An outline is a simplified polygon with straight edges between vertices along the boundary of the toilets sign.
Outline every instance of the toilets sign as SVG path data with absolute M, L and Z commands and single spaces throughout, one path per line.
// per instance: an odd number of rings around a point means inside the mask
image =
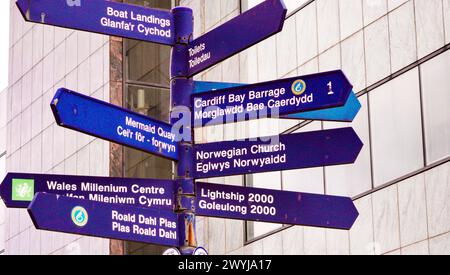
M 185 53 L 188 58 L 188 75 L 191 77 L 232 56 L 266 39 L 282 30 L 287 13 L 287 9 L 283 1 L 279 0 L 267 0 L 225 23 L 191 42 Z
M 145 8 L 133 5 L 102 0 L 41 0 L 37 1 L 33 0 L 18 0 L 17 4 L 23 16 L 27 21 L 92 32 L 109 35 L 116 36 L 169 45 L 174 45 L 175 41 L 174 37 L 173 14 L 169 11 Z

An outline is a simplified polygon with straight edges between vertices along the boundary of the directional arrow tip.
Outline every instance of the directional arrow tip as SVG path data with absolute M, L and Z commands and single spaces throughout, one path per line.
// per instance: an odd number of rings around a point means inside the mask
M 30 21 L 30 11 L 29 7 L 30 1 L 22 0 L 17 0 L 16 4 L 23 17 L 26 21 Z
M 350 216 L 352 221 L 351 224 L 349 226 L 349 230 L 351 229 L 356 222 L 359 216 L 359 213 L 356 207 L 352 201 L 353 208 L 352 206 L 351 213 L 349 213 L 349 218 Z
M 61 89 L 58 89 L 50 104 L 51 109 L 55 119 L 57 125 L 62 126 L 62 121 L 60 115 L 58 111 L 57 106 L 60 101 L 60 98 L 63 93 L 63 92 L 68 91 L 68 90 L 64 88 L 59 88 Z

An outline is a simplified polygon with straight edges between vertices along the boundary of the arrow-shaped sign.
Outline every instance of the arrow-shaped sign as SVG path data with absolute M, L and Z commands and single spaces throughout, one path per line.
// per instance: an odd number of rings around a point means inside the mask
M 59 89 L 51 103 L 51 107 L 57 123 L 61 126 L 114 142 L 140 150 L 174 160 L 178 160 L 178 142 L 176 134 L 172 133 L 172 126 L 168 124 L 105 102 L 65 89 Z
M 188 75 L 191 77 L 224 60 L 281 31 L 283 27 L 287 10 L 282 0 L 266 0 L 260 4 L 207 33 L 190 43 L 185 55 L 187 56 L 189 69 Z
M 103 0 L 18 0 L 17 5 L 25 20 L 32 22 L 97 33 L 134 39 L 151 42 L 169 45 L 175 45 L 175 36 L 174 31 L 173 16 L 171 12 L 162 10 L 146 8 L 139 6 Z
M 140 179 L 104 177 L 80 176 L 52 175 L 42 174 L 8 173 L 0 186 L 0 195 L 5 204 L 9 208 L 27 208 L 36 193 L 48 193 L 77 198 L 107 203 L 114 203 L 144 207 L 170 210 L 174 210 L 174 194 L 176 189 L 174 181 L 168 180 Z
M 193 154 L 193 177 L 197 179 L 266 172 L 308 168 L 354 163 L 364 145 L 352 128 L 342 128 L 338 129 L 292 134 L 261 138 L 255 141 L 229 141 L 194 145 Z
M 329 121 L 348 122 L 352 122 L 356 116 L 359 112 L 362 106 L 354 92 L 352 92 L 344 106 L 313 111 L 287 115 L 279 117 L 282 119 L 291 119 L 310 120 Z M 212 82 L 194 81 L 194 88 L 193 93 L 196 94 L 213 91 L 226 89 L 248 85 L 246 84 L 228 83 L 218 82 Z
M 195 127 L 199 127 L 268 117 L 276 117 L 310 111 L 337 107 L 345 105 L 352 91 L 352 86 L 341 70 L 328 72 L 260 83 L 192 95 L 193 117 L 193 122 Z
M 219 90 L 243 86 L 247 85 L 248 84 L 232 83 L 219 82 L 199 81 L 194 81 L 194 85 L 193 94 L 197 94 L 202 93 Z
M 30 205 L 28 211 L 37 230 L 38 229 L 113 239 L 125 240 L 129 241 L 149 243 L 168 246 L 178 246 L 178 215 L 170 211 L 158 210 L 129 206 L 118 204 L 110 204 L 61 196 L 53 194 L 37 193 Z
M 348 122 L 352 122 L 361 109 L 362 106 L 354 92 L 351 92 L 345 105 L 338 107 L 331 108 L 300 113 L 283 116 L 280 118 L 291 119 L 312 120 L 325 121 Z
M 359 214 L 351 199 L 350 198 L 301 193 L 233 186 L 203 183 L 196 183 L 196 194 L 197 198 L 196 209 L 197 216 L 218 217 L 232 219 L 265 222 L 328 228 L 349 230 L 356 220 Z

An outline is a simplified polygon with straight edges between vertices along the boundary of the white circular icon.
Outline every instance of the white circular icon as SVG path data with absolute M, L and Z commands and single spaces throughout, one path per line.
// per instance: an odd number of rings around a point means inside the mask
M 174 248 L 170 248 L 163 252 L 163 255 L 176 256 L 177 256 L 181 255 L 180 251 L 178 249 Z
M 196 248 L 193 252 L 193 255 L 207 256 L 208 254 L 207 250 L 206 249 L 202 247 L 200 247 Z

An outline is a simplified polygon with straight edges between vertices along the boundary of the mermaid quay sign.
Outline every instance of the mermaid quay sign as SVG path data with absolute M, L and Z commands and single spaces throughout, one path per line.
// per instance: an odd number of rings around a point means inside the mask
M 66 89 L 59 89 L 52 100 L 51 107 L 57 123 L 61 126 L 134 148 L 170 159 L 174 160 L 178 160 L 178 141 L 177 136 L 173 133 L 171 125 L 119 107 Z

